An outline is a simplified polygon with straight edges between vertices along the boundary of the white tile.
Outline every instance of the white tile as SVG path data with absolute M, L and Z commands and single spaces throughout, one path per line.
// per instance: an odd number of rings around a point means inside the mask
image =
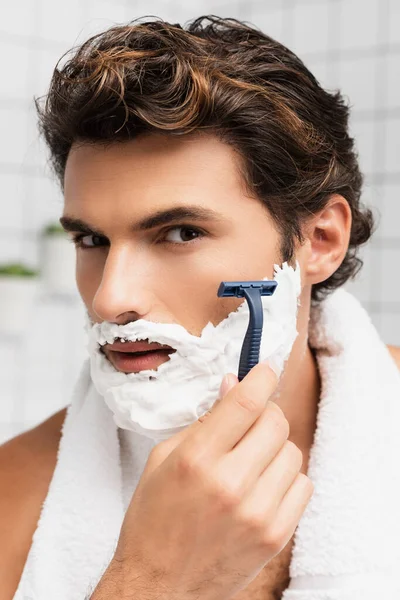
M 5 422 L 0 424 L 0 445 L 4 444 L 8 441 L 12 439 L 21 433 L 25 430 L 25 423 L 11 423 Z
M 312 61 L 306 58 L 305 57 L 303 61 L 308 70 L 312 73 L 319 83 L 321 87 L 328 91 L 332 91 L 335 86 L 330 74 L 330 66 L 327 59 L 323 60 L 316 60 Z
M 28 124 L 27 137 L 26 150 L 24 158 L 24 164 L 27 166 L 31 166 L 39 170 L 44 175 L 49 169 L 47 162 L 49 154 L 48 150 L 43 138 L 40 136 L 38 128 L 38 120 L 37 115 L 32 106 L 28 110 Z
M 53 361 L 57 362 L 59 358 L 64 359 L 59 361 L 59 365 L 63 369 L 65 364 L 70 362 L 69 358 L 64 360 L 65 356 L 77 351 L 70 346 L 81 340 L 81 330 L 83 327 L 83 320 L 81 308 L 71 304 L 51 302 L 48 298 L 38 304 L 32 326 L 31 335 L 26 341 L 27 351 L 30 357 L 31 362 L 40 363 L 44 370 L 47 363 Z M 51 324 L 50 328 L 43 328 L 43 323 Z
M 12 109 L 0 109 L 0 129 L 1 133 L 0 156 L 0 162 L 8 164 L 20 165 L 23 163 L 27 147 L 28 114 L 26 110 Z
M 14 376 L 14 368 L 15 356 L 18 349 L 19 344 L 15 341 L 5 337 L 0 334 L 0 377 L 1 385 L 6 384 L 11 386 Z
M 40 269 L 39 258 L 39 249 L 37 239 L 29 237 L 25 234 L 22 238 L 21 247 L 22 245 L 22 256 L 28 267 L 35 269 Z
M 113 2 L 110 0 L 86 0 L 83 5 L 79 0 L 74 0 L 75 11 L 74 18 L 70 18 L 68 28 L 62 34 L 62 39 L 68 40 L 73 40 L 73 45 L 78 45 L 82 43 L 92 36 L 105 31 L 115 26 L 127 24 L 130 19 L 140 16 L 142 12 L 137 10 L 137 4 L 136 2 L 134 10 L 130 11 L 125 2 Z M 143 14 L 147 13 L 149 8 L 147 4 Z
M 349 133 L 355 139 L 355 148 L 358 154 L 359 165 L 361 170 L 364 174 L 369 174 L 375 172 L 377 167 L 376 136 L 376 130 L 375 123 L 371 121 L 359 121 L 350 117 Z
M 27 237 L 23 232 L 18 230 L 13 237 L 6 236 L 0 234 L 0 263 L 8 263 L 21 262 L 29 268 L 36 268 L 38 264 L 38 255 L 37 244 L 35 240 Z
M 399 276 L 400 264 L 400 250 L 383 248 L 381 251 L 381 261 L 380 265 L 382 286 L 380 292 L 381 301 L 395 303 L 400 307 L 400 280 Z
M 387 314 L 383 313 L 381 317 L 381 336 L 385 343 L 391 345 L 400 346 L 400 312 L 397 314 Z
M 356 278 L 348 281 L 345 285 L 345 289 L 346 289 L 353 294 L 363 303 L 367 303 L 373 301 L 373 291 L 371 283 L 373 268 L 372 258 L 374 249 L 371 243 L 367 243 L 366 245 L 361 247 L 359 251 L 359 256 L 363 261 L 363 265 Z
M 283 20 L 286 12 L 282 10 L 272 9 L 266 10 L 263 6 L 259 6 L 251 4 L 249 18 L 252 24 L 256 25 L 263 33 L 275 39 L 280 42 L 282 42 L 283 24 Z
M 31 197 L 29 202 L 26 203 L 29 222 L 31 229 L 40 233 L 44 227 L 50 223 L 58 222 L 63 212 L 63 198 L 56 181 L 43 177 L 34 177 L 32 181 L 30 192 Z
M 389 173 L 400 173 L 400 117 L 395 119 L 390 119 L 386 122 L 385 131 L 385 162 L 383 166 L 383 171 Z
M 348 98 L 350 104 L 354 110 L 372 110 L 376 104 L 376 95 L 381 92 L 376 86 L 376 78 L 379 74 L 379 69 L 382 63 L 383 58 L 367 56 L 356 58 L 350 58 L 343 55 L 343 59 L 340 61 L 339 72 L 340 87 L 342 94 Z
M 3 408 L 10 413 L 12 400 L 13 411 L 12 415 L 13 420 L 27 423 L 38 424 L 70 402 L 72 390 L 84 360 L 87 355 L 84 343 L 86 336 L 83 330 L 83 309 L 81 305 L 69 306 L 47 302 L 37 303 L 31 323 L 31 328 L 13 351 L 8 351 L 9 361 L 15 362 L 18 369 L 22 371 L 20 364 L 25 364 L 24 377 L 18 390 L 13 387 L 13 394 L 8 407 Z M 0 360 L 4 356 L 8 347 L 3 343 L 0 347 Z M 14 379 L 10 378 L 7 385 L 13 385 Z M 0 376 L 0 385 L 4 382 Z
M 387 67 L 387 97 L 385 105 L 388 108 L 400 108 L 400 53 L 388 55 L 386 69 Z M 399 13 L 399 30 L 400 28 L 400 11 Z
M 338 33 L 338 40 L 337 45 L 342 48 L 369 47 L 373 46 L 377 41 L 377 33 L 378 13 L 380 5 L 378 0 L 369 0 L 365 2 L 358 0 L 345 0 L 340 3 L 340 30 Z
M 35 14 L 37 10 L 37 4 L 35 0 L 20 0 L 16 1 L 11 1 L 3 2 L 2 5 L 0 25 L 0 32 L 3 31 L 9 34 L 14 34 L 18 36 L 31 35 L 35 33 L 35 27 L 36 19 Z
M 329 26 L 328 17 L 328 2 L 310 3 L 306 3 L 302 1 L 298 1 L 295 5 L 293 12 L 293 38 L 291 48 L 295 53 L 301 55 L 310 52 L 325 52 L 328 48 L 328 42 L 329 38 L 328 31 Z
M 88 20 L 96 20 L 99 24 L 102 30 L 108 29 L 109 27 L 120 24 L 125 24 L 127 20 L 126 17 L 126 6 L 124 2 L 112 2 L 109 0 L 86 0 L 87 3 L 85 25 L 83 32 L 86 33 L 86 25 Z
M 1 87 L 1 99 L 21 99 L 26 100 L 28 77 L 28 67 L 29 49 L 26 45 L 16 42 L 12 42 L 7 39 L 2 39 L 0 34 L 0 71 L 3 84 Z
M 14 173 L 0 173 L 0 231 L 8 227 L 14 229 L 22 226 L 22 218 L 23 200 L 25 192 L 25 188 L 26 184 L 24 179 Z
M 31 51 L 34 53 L 34 61 L 36 64 L 36 71 L 35 78 L 32 78 L 30 85 L 30 90 L 31 97 L 36 96 L 41 96 L 48 93 L 52 76 L 58 62 L 67 50 L 69 50 L 69 46 L 66 44 L 61 47 L 61 43 L 59 48 L 55 46 L 41 46 Z M 64 64 L 65 60 L 60 64 Z
M 41 16 L 39 24 L 38 35 L 44 39 L 60 41 L 64 41 L 70 45 L 74 45 L 77 39 L 83 24 L 84 8 L 85 3 L 80 0 L 68 0 L 68 2 L 55 2 L 52 0 L 41 0 Z
M 380 230 L 380 225 L 382 205 L 381 194 L 381 187 L 377 184 L 371 184 L 366 176 L 362 191 L 360 201 L 363 207 L 370 209 L 372 211 L 374 223 L 374 231 L 367 245 L 374 244 L 375 239 L 382 237 Z
M 400 239 L 400 184 L 394 184 L 386 183 L 380 187 L 378 202 L 378 206 L 380 213 L 380 223 L 376 234 L 380 237 L 387 237 Z
M 62 379 L 49 379 L 42 381 L 37 379 L 30 382 L 29 394 L 27 394 L 23 407 L 21 407 L 21 413 L 25 421 L 41 423 L 50 415 L 61 409 L 64 405 L 62 395 Z
M 388 41 L 392 43 L 396 43 L 400 42 L 400 4 L 398 0 L 388 0 L 390 18 L 389 25 L 389 37 Z
M 375 183 L 375 184 L 371 183 L 368 177 L 366 177 L 362 188 L 362 192 L 360 201 L 361 201 L 363 205 L 373 208 L 379 206 L 381 191 L 381 186 Z
M 10 239 L 0 235 L 0 263 L 4 263 L 15 262 L 22 260 L 22 232 L 21 234 L 11 239 Z
M 11 422 L 16 418 L 17 414 L 15 399 L 14 388 L 12 384 L 13 382 L 4 381 L 0 378 L 1 385 L 0 412 L 0 423 L 4 424 Z

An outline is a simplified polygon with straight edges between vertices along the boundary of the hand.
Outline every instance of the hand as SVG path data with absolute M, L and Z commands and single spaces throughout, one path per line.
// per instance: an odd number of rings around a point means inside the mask
M 299 448 L 289 440 L 289 424 L 280 407 L 269 399 L 278 384 L 277 376 L 266 363 L 258 363 L 239 384 L 234 375 L 209 414 L 153 448 L 126 514 L 112 563 L 121 578 L 120 584 L 128 599 L 130 590 L 157 591 L 157 596 L 137 594 L 137 598 L 152 598 L 218 600 L 231 598 L 250 583 L 268 562 L 283 549 L 292 536 L 313 492 L 313 484 L 307 476 L 300 472 L 303 456 Z

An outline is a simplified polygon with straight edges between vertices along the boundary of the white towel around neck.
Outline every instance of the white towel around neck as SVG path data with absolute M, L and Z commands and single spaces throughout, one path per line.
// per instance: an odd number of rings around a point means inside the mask
M 318 306 L 312 306 L 309 328 L 309 344 L 315 349 L 322 385 L 314 441 L 310 452 L 308 474 L 314 484 L 314 493 L 296 529 L 290 568 L 290 585 L 283 593 L 282 600 L 400 600 L 400 372 L 360 302 L 345 289 L 337 289 Z M 63 426 L 55 471 L 44 503 L 28 557 L 14 600 L 85 600 L 95 588 L 114 552 L 129 495 L 133 493 L 154 442 L 133 432 L 123 432 L 129 439 L 133 456 L 123 480 L 118 429 L 107 406 L 92 386 L 87 358 L 76 385 Z M 130 489 L 122 488 L 126 477 L 130 478 Z

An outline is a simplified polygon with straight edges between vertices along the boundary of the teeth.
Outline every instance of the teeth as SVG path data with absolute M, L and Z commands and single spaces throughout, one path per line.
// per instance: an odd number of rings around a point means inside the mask
M 115 337 L 114 340 L 114 342 L 119 341 L 123 342 L 121 343 L 129 342 L 144 341 L 142 340 L 146 338 L 139 338 L 137 337 L 133 339 L 127 338 L 119 338 Z
M 124 354 L 128 354 L 136 356 L 144 355 L 149 353 L 153 353 L 157 351 L 155 350 L 150 350 L 146 351 L 142 351 L 132 352 L 127 352 Z

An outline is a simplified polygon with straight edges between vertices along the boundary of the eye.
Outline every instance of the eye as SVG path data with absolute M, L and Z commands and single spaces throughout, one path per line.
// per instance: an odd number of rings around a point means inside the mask
M 163 238 L 167 243 L 183 245 L 191 242 L 206 235 L 203 231 L 195 227 L 182 225 L 173 227 L 167 230 L 166 234 Z M 166 237 L 170 234 L 174 235 L 170 235 L 169 241 Z
M 73 235 L 71 240 L 75 245 L 76 247 L 84 249 L 89 249 L 99 247 L 105 244 L 100 244 L 92 243 L 92 244 L 82 241 L 86 238 L 92 238 L 92 241 L 97 240 L 102 240 L 106 239 L 97 235 L 91 234 L 84 234 L 80 233 L 82 234 L 77 234 Z
M 189 243 L 194 242 L 199 238 L 203 237 L 207 234 L 198 228 L 184 225 L 171 227 L 164 232 L 164 234 L 159 243 L 164 243 L 178 245 L 186 245 Z M 109 243 L 107 239 L 94 234 L 85 234 L 81 233 L 72 235 L 71 241 L 74 243 L 77 248 L 86 249 L 93 249 L 108 245 Z M 167 239 L 169 235 L 170 239 Z

